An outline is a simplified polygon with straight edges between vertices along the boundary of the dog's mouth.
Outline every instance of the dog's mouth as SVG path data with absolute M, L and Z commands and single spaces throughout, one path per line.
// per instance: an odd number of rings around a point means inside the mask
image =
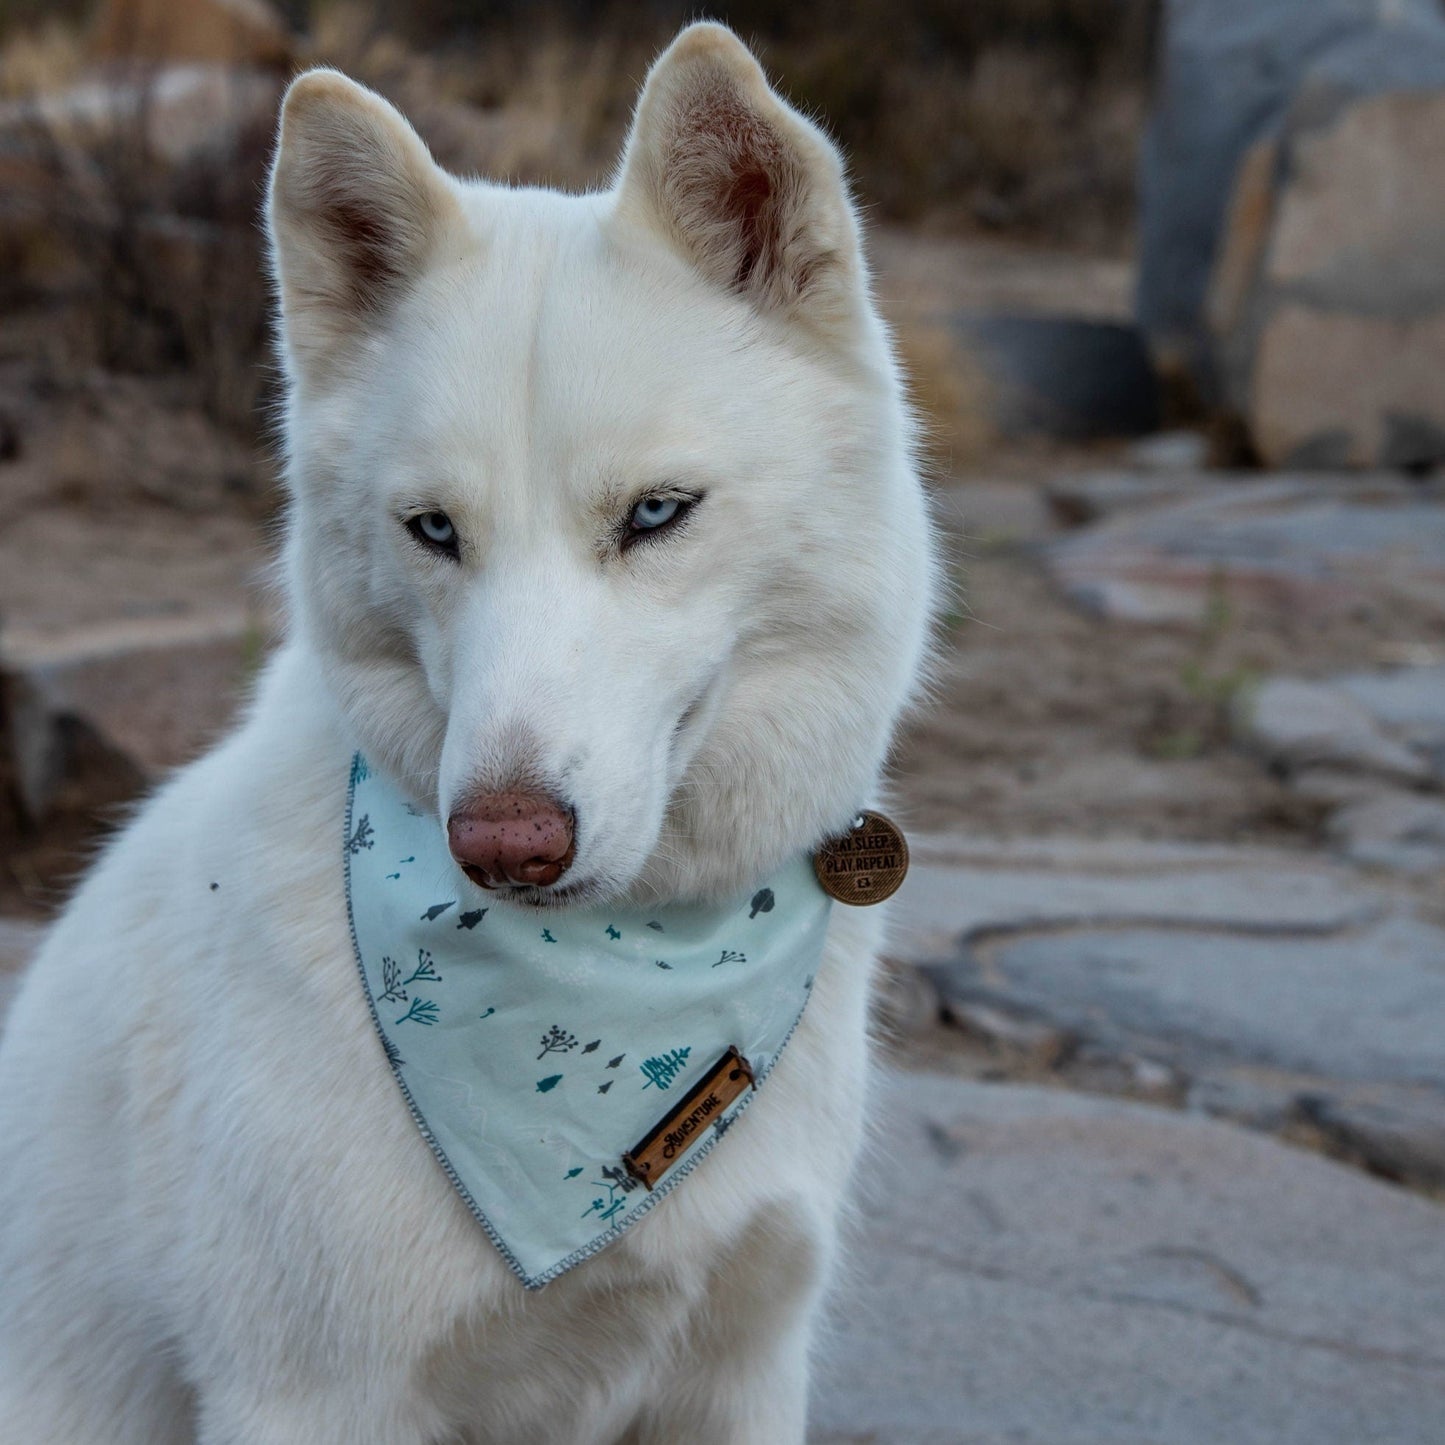
M 604 900 L 605 890 L 592 880 L 580 880 L 564 884 L 547 886 L 515 885 L 493 888 L 491 892 L 523 907 L 541 910 L 583 905 Z

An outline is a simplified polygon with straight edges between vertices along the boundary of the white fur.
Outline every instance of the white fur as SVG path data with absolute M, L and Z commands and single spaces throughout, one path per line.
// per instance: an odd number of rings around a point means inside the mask
M 434 1163 L 386 1067 L 350 957 L 339 857 L 346 761 L 360 745 L 442 820 L 467 792 L 528 784 L 550 788 L 577 808 L 577 858 L 561 884 L 596 896 L 701 897 L 746 883 L 840 828 L 876 793 L 891 732 L 921 665 L 933 589 L 931 543 L 898 376 L 876 315 L 835 150 L 774 96 L 748 53 L 719 26 L 685 30 L 649 77 L 616 189 L 577 198 L 448 178 L 386 102 L 328 71 L 301 77 L 287 96 L 270 205 L 288 374 L 289 520 L 284 562 L 291 628 L 238 732 L 163 788 L 109 848 L 52 932 L 13 1006 L 0 1055 L 0 1441 L 5 1445 L 486 1445 L 499 1442 L 797 1445 L 803 1440 L 812 1321 L 836 1254 L 839 1209 L 863 1130 L 868 982 L 882 911 L 836 908 L 813 999 L 792 1043 L 751 1111 L 693 1177 L 615 1245 L 535 1295 L 523 1292 Z M 622 552 L 615 531 L 639 496 L 666 486 L 706 492 L 684 529 Z M 464 538 L 460 563 L 426 554 L 404 531 L 404 515 L 445 509 Z

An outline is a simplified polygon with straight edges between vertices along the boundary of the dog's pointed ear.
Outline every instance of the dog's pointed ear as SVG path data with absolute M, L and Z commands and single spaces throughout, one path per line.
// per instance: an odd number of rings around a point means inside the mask
M 847 324 L 857 315 L 864 289 L 857 230 L 838 151 L 822 132 L 773 93 L 757 61 L 730 30 L 710 22 L 687 27 L 655 63 L 641 94 L 624 155 L 617 199 L 618 215 L 658 231 L 714 283 L 745 296 L 762 311 L 787 312 L 827 330 Z
M 323 376 L 344 362 L 348 346 L 378 320 L 425 267 L 440 238 L 460 220 L 460 207 L 448 181 L 413 128 L 387 101 L 334 70 L 316 69 L 297 77 L 286 93 L 269 187 L 267 221 L 281 305 L 283 335 L 293 367 L 302 379 Z

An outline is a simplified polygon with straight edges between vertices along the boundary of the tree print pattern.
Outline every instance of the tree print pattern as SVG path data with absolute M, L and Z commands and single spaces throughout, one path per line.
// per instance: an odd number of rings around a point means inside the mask
M 686 1066 L 687 1060 L 691 1050 L 689 1046 L 672 1050 L 663 1055 L 648 1058 L 639 1066 L 646 1078 L 643 1088 L 655 1086 L 662 1090 L 668 1089 L 675 1078 Z
M 607 1191 L 607 1196 L 594 1198 L 589 1207 L 582 1215 L 583 1220 L 595 1214 L 600 1221 L 608 1222 L 626 1208 L 626 1195 L 639 1186 L 639 1182 L 620 1168 L 604 1166 L 601 1170 L 602 1180 L 591 1181 L 593 1186 Z
M 382 956 L 382 973 L 383 991 L 379 996 L 380 1001 L 407 1002 L 407 997 L 401 982 L 400 965 L 389 956 Z
M 435 971 L 433 956 L 428 950 L 418 949 L 418 965 L 411 975 L 403 981 L 403 988 L 419 980 L 438 982 L 442 981 L 440 975 Z
M 541 1052 L 537 1055 L 538 1061 L 550 1053 L 564 1053 L 576 1047 L 579 1042 L 576 1037 L 557 1025 L 553 1025 L 541 1039 Z

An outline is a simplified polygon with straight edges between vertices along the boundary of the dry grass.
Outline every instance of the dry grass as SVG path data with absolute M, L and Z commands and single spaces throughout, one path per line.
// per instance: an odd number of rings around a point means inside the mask
M 269 113 L 242 120 L 213 154 L 169 152 L 156 143 L 170 120 L 147 75 L 122 79 L 130 100 L 93 117 L 78 115 L 44 95 L 12 112 L 11 135 L 23 169 L 11 198 L 7 237 L 21 248 L 8 276 L 11 307 L 40 306 L 52 311 L 67 355 L 51 357 L 61 371 L 92 368 L 145 374 L 186 373 L 196 380 L 202 405 L 218 419 L 243 429 L 253 426 L 264 383 L 265 330 L 268 308 L 255 215 L 269 149 L 272 122 Z
M 51 92 L 74 82 L 80 75 L 85 65 L 86 55 L 81 31 L 73 24 L 51 18 L 33 28 L 18 29 L 9 36 L 0 52 L 0 100 L 22 99 Z
M 906 7 L 875 0 L 845 0 L 822 16 L 756 0 L 707 7 L 749 39 L 790 99 L 824 123 L 846 148 L 862 203 L 886 219 L 1004 230 L 1026 237 L 1117 249 L 1125 246 L 1133 208 L 1135 138 L 1142 113 L 1153 0 L 920 0 Z M 455 0 L 363 4 L 348 0 L 316 10 L 316 51 L 421 112 L 459 105 L 481 111 L 492 131 L 477 134 L 489 172 L 522 181 L 580 187 L 603 180 L 623 135 L 637 86 L 651 58 L 698 9 L 690 4 L 474 5 Z

